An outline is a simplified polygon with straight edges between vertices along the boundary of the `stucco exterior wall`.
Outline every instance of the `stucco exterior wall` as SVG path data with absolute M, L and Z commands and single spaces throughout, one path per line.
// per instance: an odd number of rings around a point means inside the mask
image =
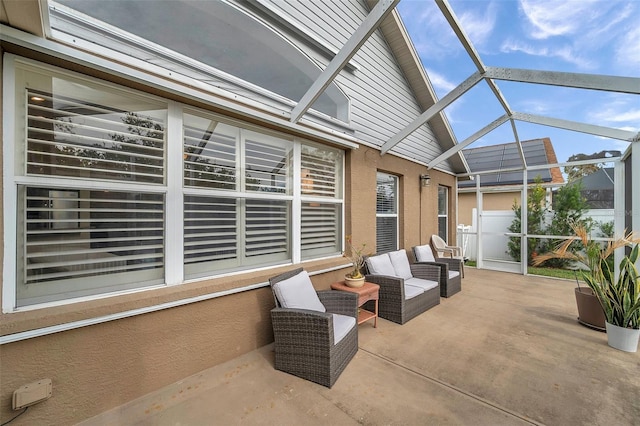
M 0 390 L 0 418 L 4 421 L 11 417 L 11 394 L 20 386 L 42 378 L 51 378 L 53 382 L 53 397 L 31 408 L 25 423 L 16 420 L 16 424 L 44 424 L 55 418 L 57 424 L 70 424 L 93 416 L 195 373 L 272 342 L 273 338 L 269 312 L 273 305 L 271 290 L 266 287 L 227 296 L 21 341 L 0 346 L 2 376 Z M 346 214 L 347 230 L 357 242 L 364 242 L 373 249 L 375 244 L 376 171 L 382 171 L 400 176 L 400 240 L 403 247 L 410 250 L 413 245 L 427 243 L 431 234 L 437 233 L 437 189 L 439 184 L 453 186 L 455 179 L 452 175 L 431 171 L 432 186 L 420 189 L 418 176 L 424 172 L 424 167 L 390 155 L 381 156 L 377 150 L 363 148 L 347 152 L 347 197 Z M 222 290 L 266 281 L 269 277 L 294 266 L 273 269 L 92 301 L 32 311 L 2 315 L 2 333 L 6 334 L 108 314 L 164 302 L 192 297 L 216 290 Z M 312 276 L 316 289 L 328 289 L 332 282 L 341 280 L 346 269 Z M 309 262 L 302 265 L 311 272 L 346 263 L 343 258 Z
M 27 414 L 15 420 L 11 425 L 44 424 L 73 424 L 125 403 L 188 376 L 270 343 L 273 339 L 269 312 L 274 303 L 267 281 L 269 277 L 298 266 L 288 265 L 244 273 L 48 307 L 0 314 L 0 337 L 78 322 L 97 320 L 95 324 L 0 345 L 0 423 L 18 414 L 11 409 L 12 394 L 18 387 L 43 378 L 53 379 L 53 394 L 51 398 L 30 408 Z M 431 234 L 437 233 L 437 206 L 438 184 L 455 188 L 455 176 L 431 170 L 431 186 L 424 188 L 419 187 L 419 175 L 426 172 L 425 167 L 391 155 L 381 156 L 378 150 L 362 147 L 346 152 L 345 187 L 345 234 L 351 234 L 357 243 L 364 242 L 375 252 L 376 206 L 376 171 L 382 171 L 400 176 L 400 247 L 410 250 L 413 245 L 428 243 Z M 186 103 L 188 99 L 102 72 L 18 47 L 11 47 L 11 52 Z M 331 283 L 341 280 L 348 268 L 346 258 L 336 257 L 300 264 L 310 273 L 316 290 L 328 289 Z M 104 322 L 102 318 L 183 301 L 182 305 Z M 189 299 L 221 294 L 255 284 L 263 287 L 189 303 Z M 455 199 L 450 199 L 449 229 L 455 232 Z M 215 105 L 201 105 L 190 101 L 193 105 L 220 112 Z M 230 114 L 226 115 L 255 122 L 252 118 Z M 4 205 L 0 233 L 4 237 L 4 209 Z M 4 247 L 0 244 L 0 257 L 4 258 Z M 416 109 L 415 100 L 411 98 L 411 108 Z
M 485 193 L 483 195 L 483 210 L 511 210 L 515 199 L 519 206 L 521 198 L 520 191 L 517 192 L 507 192 Z M 475 192 L 473 193 L 458 193 L 458 223 L 466 225 L 472 225 L 472 217 L 473 209 L 477 207 L 477 201 Z

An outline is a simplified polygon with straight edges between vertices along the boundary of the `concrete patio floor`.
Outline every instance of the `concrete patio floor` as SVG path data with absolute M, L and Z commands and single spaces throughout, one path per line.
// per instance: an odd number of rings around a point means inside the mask
M 207 370 L 88 420 L 82 425 L 232 425 L 236 424 L 265 425 L 507 425 L 532 424 L 561 425 L 640 425 L 640 352 L 627 353 L 608 347 L 605 334 L 578 324 L 573 290 L 575 282 L 519 275 L 467 268 L 462 292 L 448 299 L 441 299 L 441 304 L 402 326 L 379 318 L 377 329 L 369 322 L 359 326 L 359 351 L 333 387 L 329 389 L 275 370 L 271 345 Z

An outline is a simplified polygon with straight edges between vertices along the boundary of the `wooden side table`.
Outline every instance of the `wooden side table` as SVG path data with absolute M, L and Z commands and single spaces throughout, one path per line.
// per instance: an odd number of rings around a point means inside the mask
M 353 288 L 348 286 L 342 281 L 331 284 L 331 288 L 334 290 L 345 291 L 358 294 L 358 302 L 359 310 L 357 323 L 360 324 L 373 318 L 374 320 L 374 328 L 377 328 L 378 307 L 379 293 L 379 285 L 369 282 L 365 282 L 361 288 Z M 375 308 L 373 312 L 361 308 L 364 304 L 373 299 Z

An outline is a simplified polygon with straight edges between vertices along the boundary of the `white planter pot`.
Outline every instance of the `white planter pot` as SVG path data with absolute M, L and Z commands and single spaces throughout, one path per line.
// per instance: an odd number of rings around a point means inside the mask
M 606 322 L 606 329 L 609 346 L 627 352 L 637 352 L 638 344 L 640 337 L 640 329 L 633 329 L 620 327 Z

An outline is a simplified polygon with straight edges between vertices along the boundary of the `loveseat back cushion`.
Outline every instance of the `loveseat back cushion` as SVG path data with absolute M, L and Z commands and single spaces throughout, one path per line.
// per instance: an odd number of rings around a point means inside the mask
M 396 276 L 395 271 L 388 254 L 385 253 L 380 255 L 368 257 L 366 260 L 368 270 L 370 274 L 375 275 Z
M 413 277 L 407 255 L 405 250 L 396 250 L 388 253 L 390 259 L 394 269 L 395 275 L 404 279 L 409 279 Z
M 419 262 L 435 262 L 435 259 L 431 248 L 430 245 L 424 245 L 422 246 L 416 246 L 415 250 L 414 251 L 416 256 L 416 260 Z
M 405 296 L 405 300 L 408 300 L 420 295 L 424 293 L 424 290 L 418 287 L 405 284 L 404 287 Z
M 320 300 L 314 288 L 307 272 L 303 270 L 298 274 L 292 277 L 274 284 L 273 289 L 279 302 L 283 308 L 305 309 L 322 312 L 326 312 L 326 309 Z
M 356 326 L 356 321 L 355 317 L 338 314 L 332 314 L 333 318 L 333 327 L 334 345 L 338 344 L 351 330 L 352 328 Z
M 419 278 L 410 278 L 412 279 L 405 280 L 405 286 L 410 286 L 417 287 L 423 290 L 423 291 L 427 291 L 436 287 L 438 287 L 439 283 L 437 281 L 433 281 Z

